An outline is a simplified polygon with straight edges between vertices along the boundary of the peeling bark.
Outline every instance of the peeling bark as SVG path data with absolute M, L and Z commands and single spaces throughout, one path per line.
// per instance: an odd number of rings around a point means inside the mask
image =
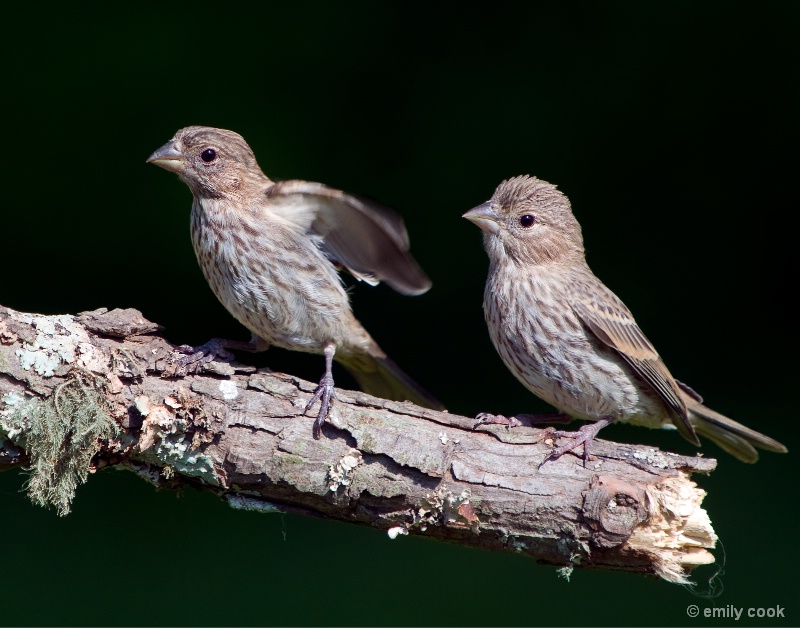
M 486 549 L 518 552 L 569 571 L 575 567 L 606 568 L 653 574 L 672 582 L 685 582 L 692 568 L 715 561 L 708 551 L 717 539 L 706 512 L 700 506 L 705 494 L 691 479 L 692 472 L 710 473 L 717 463 L 712 459 L 680 456 L 652 448 L 597 440 L 587 470 L 579 457 L 569 454 L 538 468 L 552 448 L 551 431 L 522 426 L 509 430 L 496 424 L 472 429 L 475 420 L 341 389 L 322 440 L 312 439 L 313 418 L 302 413 L 315 385 L 294 377 L 233 363 L 211 363 L 203 374 L 165 378 L 175 348 L 159 335 L 159 327 L 132 309 L 52 316 L 23 313 L 0 307 L 0 470 L 31 463 L 27 435 L 44 408 L 70 428 L 71 417 L 64 415 L 56 394 L 71 386 L 76 393 L 92 391 L 118 431 L 117 435 L 98 440 L 92 470 L 111 465 L 127 467 L 157 485 L 190 483 L 217 493 L 234 508 L 287 511 L 366 524 L 387 530 L 390 536 L 413 533 Z M 58 452 L 69 449 L 70 437 L 59 437 Z

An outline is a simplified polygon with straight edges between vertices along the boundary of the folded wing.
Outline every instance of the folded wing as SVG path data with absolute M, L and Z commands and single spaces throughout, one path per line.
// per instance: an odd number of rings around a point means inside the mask
M 696 445 L 700 444 L 694 429 L 688 418 L 688 411 L 680 388 L 664 364 L 656 350 L 640 329 L 629 310 L 614 293 L 598 281 L 590 290 L 584 289 L 581 282 L 574 283 L 571 305 L 586 326 L 604 343 L 616 351 L 658 394 L 665 403 L 674 413 L 676 420 L 674 424 L 685 438 Z

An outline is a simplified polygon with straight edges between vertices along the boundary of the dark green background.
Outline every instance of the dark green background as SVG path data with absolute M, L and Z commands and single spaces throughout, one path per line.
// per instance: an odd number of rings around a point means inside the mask
M 709 444 L 703 451 L 719 458 L 718 471 L 697 481 L 710 493 L 704 504 L 727 550 L 723 595 L 711 602 L 654 579 L 604 572 L 576 571 L 570 583 L 524 557 L 473 551 L 412 537 L 390 541 L 383 531 L 307 518 L 237 513 L 207 494 L 158 492 L 128 473 L 103 471 L 80 489 L 70 517 L 31 506 L 21 491 L 22 474 L 0 475 L 3 625 L 493 625 L 797 625 L 796 521 L 797 383 L 797 217 L 800 5 L 794 2 L 543 3 L 433 6 L 422 3 L 166 3 L 124 6 L 34 5 L 2 16 L 3 141 L 0 303 L 25 312 L 70 313 L 101 307 L 135 307 L 165 327 L 173 342 L 200 343 L 213 336 L 247 338 L 246 333 L 216 302 L 197 268 L 188 235 L 189 191 L 174 176 L 144 163 L 181 126 L 200 124 L 236 129 L 250 142 L 265 172 L 274 179 L 303 178 L 374 197 L 404 213 L 416 257 L 434 280 L 434 288 L 421 298 L 404 298 L 383 287 L 358 286 L 352 299 L 357 316 L 393 358 L 458 413 L 547 411 L 504 368 L 488 340 L 480 304 L 487 265 L 479 231 L 459 215 L 488 198 L 501 179 L 527 172 L 557 184 L 573 201 L 593 269 L 629 306 L 676 376 L 700 391 L 710 405 L 789 445 L 789 456 L 767 455 L 755 466 L 741 464 Z M 702 621 L 686 616 L 686 606 L 785 607 L 784 621 Z M 618 426 L 602 436 L 693 453 L 677 434 Z M 322 358 L 272 350 L 260 362 L 314 380 L 321 374 Z M 696 574 L 702 588 L 711 571 Z

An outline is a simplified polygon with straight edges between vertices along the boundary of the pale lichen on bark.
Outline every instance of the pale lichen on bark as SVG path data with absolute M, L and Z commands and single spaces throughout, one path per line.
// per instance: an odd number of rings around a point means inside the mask
M 488 549 L 518 552 L 569 571 L 574 567 L 609 568 L 656 574 L 671 582 L 684 582 L 693 567 L 713 562 L 715 535 L 701 503 L 705 493 L 690 479 L 692 473 L 713 471 L 715 461 L 598 440 L 586 469 L 578 456 L 567 455 L 538 468 L 552 446 L 549 432 L 527 427 L 488 426 L 473 430 L 475 420 L 342 390 L 322 439 L 312 438 L 313 418 L 302 413 L 315 385 L 290 376 L 236 364 L 212 363 L 210 372 L 178 378 L 162 377 L 175 349 L 158 334 L 158 328 L 135 310 L 98 311 L 49 317 L 0 309 L 0 467 L 31 466 L 38 455 L 28 441 L 35 415 L 26 405 L 52 404 L 58 390 L 77 380 L 85 390 L 94 391 L 116 432 L 100 431 L 84 449 L 84 473 L 110 465 L 123 466 L 155 484 L 191 483 L 217 493 L 233 507 L 266 512 L 282 510 L 382 527 L 392 537 L 412 533 Z M 78 426 L 73 408 L 64 421 L 67 433 Z

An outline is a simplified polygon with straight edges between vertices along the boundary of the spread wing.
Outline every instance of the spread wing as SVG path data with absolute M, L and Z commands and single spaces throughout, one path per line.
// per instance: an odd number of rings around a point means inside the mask
M 604 343 L 618 352 L 640 377 L 652 387 L 677 417 L 676 426 L 683 436 L 696 445 L 700 443 L 688 418 L 687 409 L 682 397 L 680 388 L 664 364 L 656 350 L 640 329 L 629 310 L 615 294 L 592 275 L 590 291 L 586 285 L 587 280 L 574 282 L 571 304 L 585 325 Z
M 334 260 L 342 265 L 357 278 L 374 285 L 383 281 L 400 293 L 412 295 L 425 293 L 431 286 L 430 280 L 409 253 L 409 239 L 402 218 L 394 211 L 373 201 L 368 201 L 318 183 L 295 180 L 276 183 L 267 190 L 271 211 L 300 226 L 310 234 L 321 238 L 323 250 Z

